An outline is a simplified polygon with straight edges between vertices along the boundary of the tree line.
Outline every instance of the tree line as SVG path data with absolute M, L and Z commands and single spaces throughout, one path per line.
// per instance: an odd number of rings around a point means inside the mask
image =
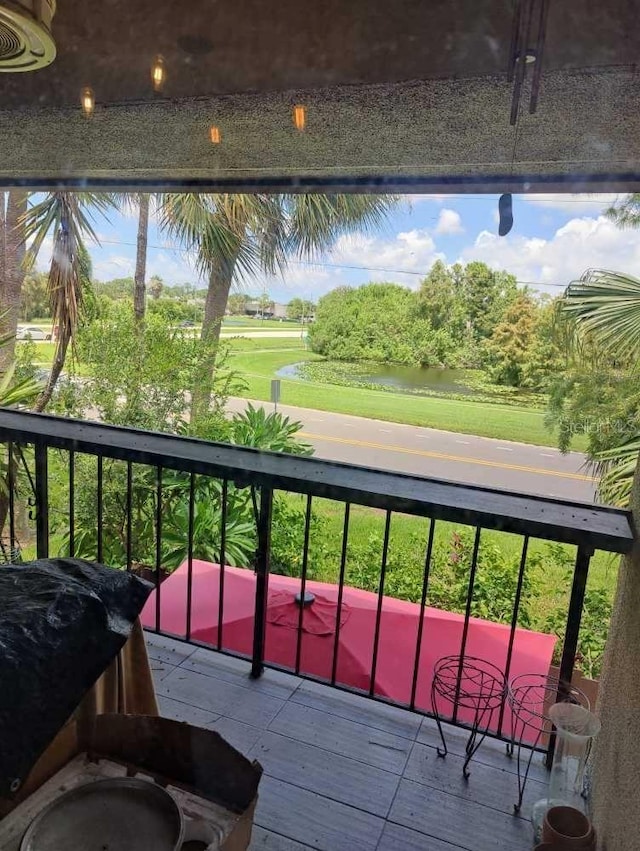
M 416 291 L 394 283 L 372 283 L 357 288 L 339 287 L 320 299 L 309 338 L 313 350 L 331 359 L 356 361 L 361 360 L 429 367 L 485 369 L 494 383 L 538 390 L 546 387 L 562 361 L 562 351 L 554 330 L 555 303 L 518 286 L 514 276 L 476 261 L 448 267 L 438 259 Z
M 156 195 L 53 191 L 38 195 L 19 190 L 0 193 L 0 335 L 11 340 L 0 352 L 0 373 L 7 371 L 15 359 L 14 340 L 21 309 L 23 284 L 27 273 L 32 272 L 44 245 L 53 245 L 47 282 L 50 317 L 58 330 L 53 368 L 35 407 L 42 411 L 50 400 L 83 313 L 83 305 L 91 279 L 86 242 L 98 240 L 93 223 L 116 209 L 137 209 L 138 218 L 132 312 L 137 323 L 144 322 L 146 307 L 146 275 L 149 217 L 153 208 L 161 231 L 174 240 L 194 258 L 197 270 L 207 281 L 200 342 L 208 351 L 191 394 L 191 418 L 206 414 L 212 398 L 214 373 L 220 330 L 233 284 L 285 270 L 290 257 L 309 258 L 331 247 L 341 235 L 377 230 L 400 199 L 389 195 L 306 195 L 170 194 Z

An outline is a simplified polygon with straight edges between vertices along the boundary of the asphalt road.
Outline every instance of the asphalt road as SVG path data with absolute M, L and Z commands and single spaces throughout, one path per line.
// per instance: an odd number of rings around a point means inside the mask
M 594 482 L 584 469 L 585 457 L 574 452 L 563 455 L 555 448 L 492 439 L 308 409 L 279 405 L 278 410 L 304 424 L 300 436 L 315 447 L 317 457 L 467 483 L 491 486 L 519 492 L 590 502 L 594 496 Z M 243 410 L 247 400 L 233 399 L 229 402 L 231 410 Z M 273 404 L 263 403 L 268 410 L 273 410 Z

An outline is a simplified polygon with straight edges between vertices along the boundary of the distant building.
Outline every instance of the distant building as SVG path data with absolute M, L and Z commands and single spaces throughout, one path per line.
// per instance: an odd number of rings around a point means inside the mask
M 283 304 L 272 302 L 262 308 L 260 301 L 250 301 L 245 304 L 244 309 L 245 315 L 266 318 L 286 319 L 287 315 L 287 306 Z

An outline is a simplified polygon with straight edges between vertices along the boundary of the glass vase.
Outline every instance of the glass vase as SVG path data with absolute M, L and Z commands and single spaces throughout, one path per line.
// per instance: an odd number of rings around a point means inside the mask
M 600 721 L 594 714 L 581 705 L 568 702 L 561 702 L 549 707 L 549 717 L 555 728 L 556 742 L 547 796 L 534 804 L 532 815 L 532 820 L 536 837 L 540 837 L 544 817 L 548 809 L 555 806 L 570 806 L 586 813 L 585 771 L 594 739 L 600 731 Z

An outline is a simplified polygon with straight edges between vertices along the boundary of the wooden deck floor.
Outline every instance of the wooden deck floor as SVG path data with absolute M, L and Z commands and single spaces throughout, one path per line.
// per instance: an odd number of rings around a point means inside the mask
M 232 745 L 264 766 L 251 850 L 280 851 L 342 851 L 530 851 L 534 841 L 530 823 L 512 813 L 518 789 L 514 762 L 505 755 L 504 745 L 486 739 L 471 765 L 471 778 L 465 783 L 462 774 L 465 734 L 460 730 L 445 728 L 450 752 L 446 759 L 438 759 L 435 748 L 437 733 L 434 721 L 279 672 L 267 671 L 258 682 L 248 679 L 248 663 L 148 633 L 147 642 L 162 712 L 167 716 L 218 730 Z M 544 795 L 546 772 L 536 756 L 523 807 L 525 817 L 532 803 Z

